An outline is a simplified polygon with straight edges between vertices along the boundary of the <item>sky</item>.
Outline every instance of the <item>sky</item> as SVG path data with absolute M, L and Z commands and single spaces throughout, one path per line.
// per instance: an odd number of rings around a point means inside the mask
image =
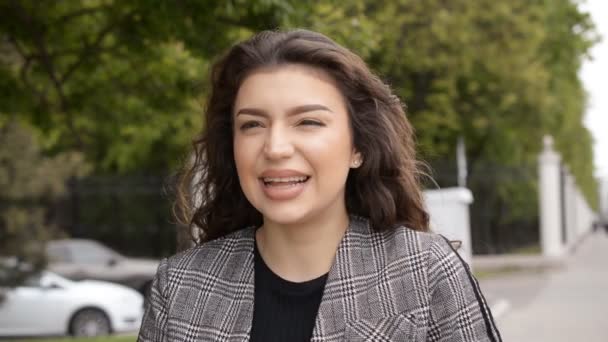
M 580 5 L 582 9 L 590 13 L 596 26 L 596 29 L 602 37 L 602 41 L 594 46 L 591 52 L 592 60 L 586 60 L 583 65 L 580 75 L 588 94 L 588 106 L 584 122 L 591 132 L 595 141 L 594 146 L 594 161 L 596 169 L 596 176 L 606 179 L 608 179 L 608 1 L 604 0 L 587 0 Z

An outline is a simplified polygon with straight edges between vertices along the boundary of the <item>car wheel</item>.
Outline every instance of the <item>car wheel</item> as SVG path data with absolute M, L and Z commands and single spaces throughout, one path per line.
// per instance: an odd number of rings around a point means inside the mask
M 88 309 L 84 309 L 76 313 L 71 320 L 70 329 L 72 335 L 77 336 L 97 336 L 108 335 L 111 331 L 110 322 L 105 313 L 100 310 L 90 308 Z

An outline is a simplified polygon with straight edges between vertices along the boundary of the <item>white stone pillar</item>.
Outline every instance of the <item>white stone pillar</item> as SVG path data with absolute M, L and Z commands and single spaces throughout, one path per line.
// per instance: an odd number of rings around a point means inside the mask
M 443 235 L 450 240 L 457 240 L 463 243 L 457 251 L 463 259 L 471 266 L 472 256 L 471 233 L 469 207 L 473 200 L 473 196 L 469 188 L 455 187 L 436 190 L 424 190 L 425 204 L 430 216 L 431 230 L 435 232 Z
M 577 203 L 576 194 L 576 184 L 573 177 L 566 166 L 564 166 L 564 181 L 563 185 L 564 187 L 563 191 L 565 196 L 564 211 L 566 222 L 562 222 L 566 227 L 566 245 L 569 246 L 573 244 L 577 241 L 578 232 L 576 218 L 576 207 Z
M 578 201 L 577 210 L 577 236 L 579 240 L 592 228 L 593 222 L 595 218 L 595 214 L 588 204 L 587 200 L 580 189 L 577 188 Z
M 608 175 L 605 175 L 604 178 L 599 178 L 599 192 L 600 190 L 599 199 L 599 222 L 606 224 L 608 224 Z
M 576 242 L 583 235 L 586 229 L 586 216 L 585 218 L 586 200 L 584 196 L 583 196 L 578 187 L 576 187 L 576 201 L 574 209 L 575 211 L 574 213 L 576 225 Z
M 550 135 L 543 138 L 544 148 L 539 157 L 539 201 L 540 234 L 542 254 L 548 257 L 558 257 L 562 255 L 563 249 L 561 238 L 562 221 L 560 197 L 560 156 L 553 150 L 553 139 Z

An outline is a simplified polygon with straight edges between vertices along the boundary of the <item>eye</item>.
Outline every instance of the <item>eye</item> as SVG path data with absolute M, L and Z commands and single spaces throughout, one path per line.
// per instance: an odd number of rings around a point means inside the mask
M 242 131 L 257 127 L 261 127 L 262 126 L 260 122 L 256 121 L 247 121 L 240 125 L 240 130 L 242 130 Z
M 299 125 L 310 126 L 321 126 L 319 127 L 325 126 L 325 124 L 319 121 L 310 119 L 305 119 L 301 121 L 300 120 Z

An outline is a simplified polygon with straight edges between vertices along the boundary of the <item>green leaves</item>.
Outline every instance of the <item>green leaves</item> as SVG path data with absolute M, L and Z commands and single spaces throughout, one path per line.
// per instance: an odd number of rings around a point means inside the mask
M 45 262 L 44 243 L 47 239 L 61 234 L 61 230 L 49 221 L 49 208 L 66 193 L 66 181 L 72 177 L 79 178 L 91 171 L 81 154 L 70 152 L 61 153 L 53 157 L 46 157 L 42 155 L 35 136 L 30 129 L 14 120 L 4 122 L 0 120 L 0 279 L 1 284 L 10 286 L 19 283 L 26 275 L 43 267 Z M 17 258 L 19 262 L 26 262 L 30 266 L 20 271 L 17 263 L 14 270 L 6 262 L 9 257 Z M 7 267 L 11 269 L 6 273 Z
M 43 145 L 46 151 L 52 153 L 68 150 L 82 151 L 98 172 L 125 173 L 142 171 L 164 173 L 174 165 L 186 151 L 191 139 L 201 127 L 200 85 L 206 80 L 209 61 L 237 39 L 246 37 L 254 30 L 277 26 L 294 8 L 289 1 L 268 0 L 250 1 L 129 1 L 81 0 L 49 2 L 30 1 L 6 2 L 0 5 L 3 59 L 0 68 L 0 89 L 4 89 L 0 111 L 21 117 L 35 126 L 46 138 Z
M 434 159 L 452 159 L 456 138 L 463 135 L 467 143 L 467 153 L 473 165 L 478 160 L 490 161 L 507 166 L 526 165 L 537 156 L 543 134 L 553 134 L 559 148 L 591 203 L 595 203 L 594 182 L 592 170 L 591 145 L 582 122 L 584 103 L 583 88 L 577 75 L 581 60 L 596 39 L 588 14 L 580 12 L 575 1 L 564 0 L 541 2 L 518 1 L 500 2 L 487 0 L 473 1 L 458 0 L 448 2 L 433 0 L 423 2 L 406 0 L 376 2 L 353 0 L 340 3 L 341 11 L 332 11 L 334 30 L 325 33 L 340 35 L 341 27 L 347 27 L 353 18 L 366 24 L 365 30 L 353 30 L 344 42 L 358 51 L 368 51 L 368 59 L 408 105 L 409 116 L 417 129 L 418 140 L 424 157 Z M 323 14 L 325 5 L 317 5 L 316 10 Z M 362 42 L 356 39 L 361 36 L 374 37 Z
M 529 163 L 539 150 L 542 135 L 551 133 L 590 201 L 595 201 L 590 136 L 582 124 L 585 96 L 576 72 L 596 37 L 589 16 L 579 10 L 576 3 L 568 0 L 495 2 L 491 0 L 413 1 L 327 0 L 313 3 L 290 0 L 211 0 L 153 1 L 67 0 L 47 2 L 28 0 L 3 2 L 0 6 L 0 88 L 1 92 L 0 111 L 26 120 L 40 132 L 43 151 L 53 154 L 69 150 L 82 151 L 97 173 L 163 173 L 172 168 L 187 151 L 191 139 L 201 127 L 202 111 L 201 101 L 208 92 L 207 71 L 214 58 L 232 44 L 261 29 L 304 27 L 322 32 L 355 51 L 371 64 L 407 103 L 409 117 L 415 125 L 423 157 L 433 159 L 452 159 L 457 137 L 464 135 L 472 168 L 476 161 L 490 161 L 512 166 Z

